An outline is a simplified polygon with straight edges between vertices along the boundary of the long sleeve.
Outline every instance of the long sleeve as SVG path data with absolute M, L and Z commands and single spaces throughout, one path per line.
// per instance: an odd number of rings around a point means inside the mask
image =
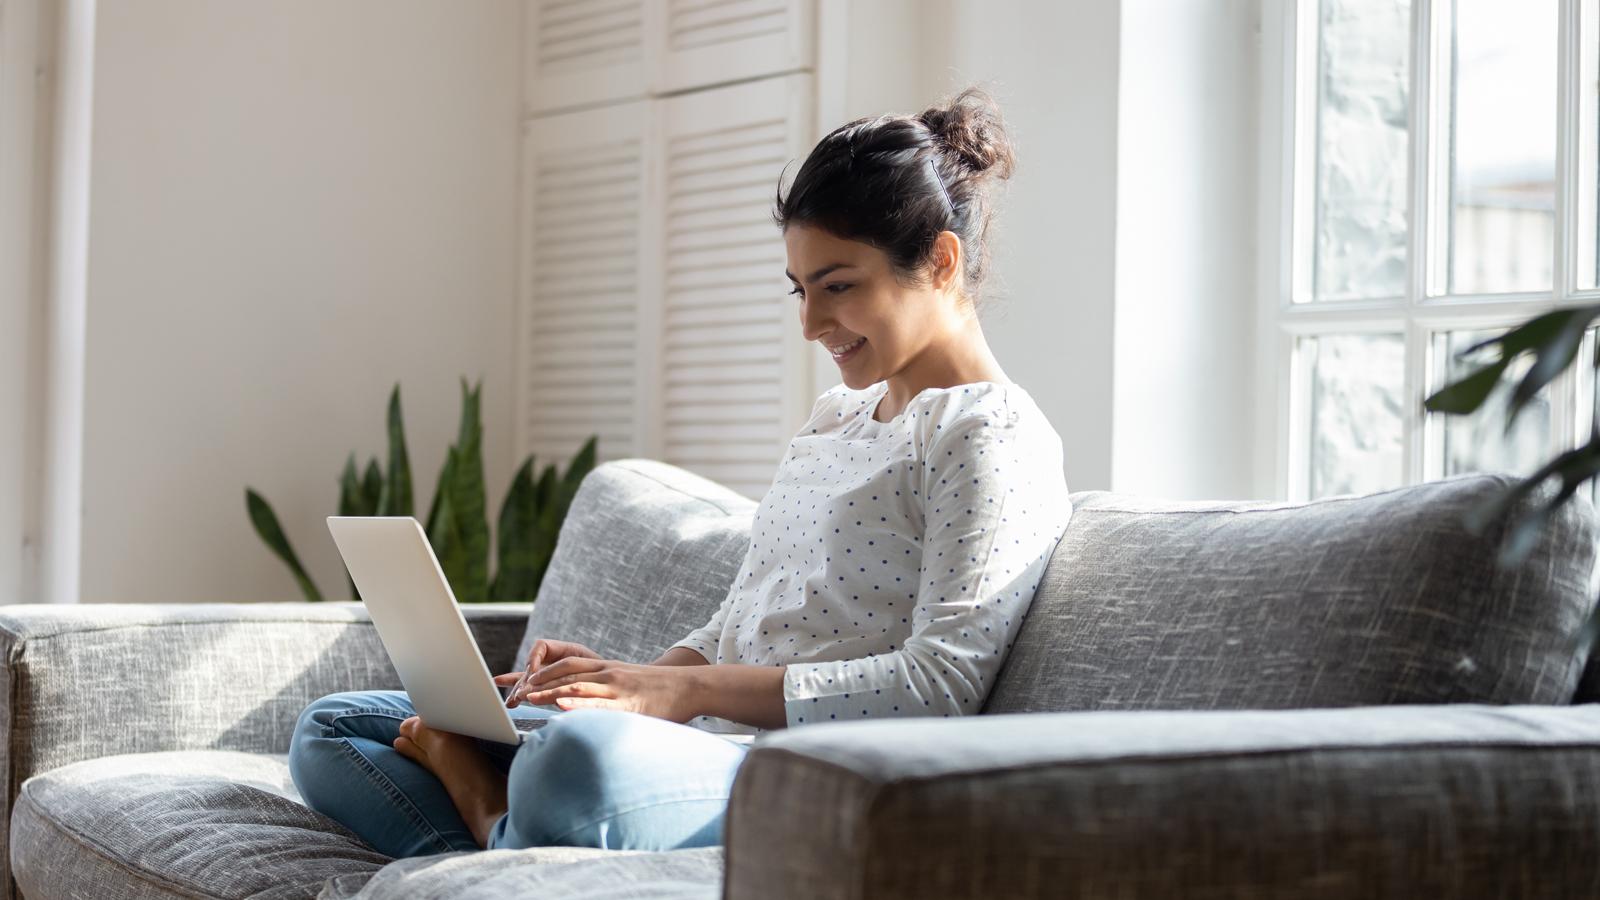
M 991 687 L 1034 596 L 1042 574 L 1071 514 L 1061 462 L 1059 439 L 1024 427 L 1015 414 L 984 409 L 939 426 L 929 445 L 920 479 L 924 522 L 918 589 L 910 617 L 911 630 L 901 646 L 862 658 L 788 665 L 783 683 L 788 725 L 881 716 L 977 713 Z

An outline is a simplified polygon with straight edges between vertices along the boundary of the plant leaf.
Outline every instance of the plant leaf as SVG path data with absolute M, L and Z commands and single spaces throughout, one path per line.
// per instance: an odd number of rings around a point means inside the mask
M 436 495 L 436 502 L 432 524 L 427 530 L 428 539 L 457 601 L 461 603 L 459 586 L 464 582 L 467 565 L 464 544 L 461 537 L 459 525 L 452 504 L 452 490 L 448 487 L 454 479 L 457 456 L 454 447 L 447 449 L 446 461 L 440 477 L 441 488 Z
M 387 475 L 384 486 L 384 502 L 380 504 L 380 516 L 414 516 L 412 481 L 401 408 L 400 387 L 398 381 L 392 390 L 387 413 L 388 459 Z
M 535 459 L 531 454 L 516 473 L 503 503 L 498 520 L 498 557 L 496 577 L 490 593 L 492 600 L 502 602 L 531 602 L 536 598 L 538 585 L 537 556 L 533 548 L 538 515 L 537 498 L 532 477 Z
M 270 504 L 254 490 L 248 487 L 245 491 L 248 515 L 256 532 L 268 546 L 290 569 L 307 601 L 320 602 L 324 599 L 296 555 Z
M 1486 399 L 1509 364 L 1508 358 L 1484 366 L 1457 381 L 1447 385 L 1424 400 L 1424 408 L 1430 411 L 1451 414 L 1468 414 L 1478 409 Z
M 384 482 L 383 474 L 378 459 L 374 458 L 370 459 L 364 475 L 361 487 L 362 507 L 361 515 L 370 516 L 378 514 L 378 509 Z
M 1549 319 L 1556 330 L 1534 348 L 1535 360 L 1514 391 L 1507 411 L 1506 430 L 1509 431 L 1516 417 L 1530 400 L 1574 360 L 1581 345 L 1584 334 L 1597 311 L 1597 307 L 1584 307 L 1556 311 L 1540 318 Z
M 482 449 L 481 402 L 481 379 L 476 389 L 470 389 L 462 378 L 463 408 L 460 431 L 455 449 L 455 468 L 451 486 L 450 500 L 462 544 L 465 563 L 462 581 L 456 589 L 458 600 L 463 603 L 482 602 L 488 599 L 488 574 L 490 541 Z

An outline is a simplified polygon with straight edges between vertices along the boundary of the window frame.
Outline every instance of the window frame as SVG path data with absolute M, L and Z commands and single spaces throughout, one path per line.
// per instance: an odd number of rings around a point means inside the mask
M 1600 301 L 1600 287 L 1578 289 L 1578 265 L 1594 266 L 1592 245 L 1586 259 L 1579 240 L 1584 216 L 1594 229 L 1595 145 L 1581 146 L 1579 131 L 1594 133 L 1594 104 L 1585 104 L 1578 75 L 1594 78 L 1597 10 L 1582 16 L 1582 0 L 1558 0 L 1554 255 L 1551 291 L 1508 294 L 1430 294 L 1431 289 L 1447 287 L 1448 183 L 1446 91 L 1432 90 L 1447 80 L 1450 0 L 1411 0 L 1407 190 L 1407 271 L 1404 296 L 1386 300 L 1358 299 L 1311 300 L 1314 232 L 1319 0 L 1262 0 L 1258 275 L 1259 297 L 1257 352 L 1259 370 L 1274 377 L 1258 379 L 1255 458 L 1274 462 L 1258 475 L 1259 494 L 1296 501 L 1310 498 L 1310 371 L 1296 359 L 1295 342 L 1303 336 L 1382 332 L 1403 335 L 1404 351 L 1402 461 L 1402 485 L 1434 480 L 1442 475 L 1442 456 L 1436 452 L 1445 420 L 1421 409 L 1436 366 L 1431 339 L 1436 332 L 1511 326 L 1551 310 Z M 1589 420 L 1576 402 L 1593 384 L 1578 385 L 1579 362 L 1548 385 L 1553 412 L 1546 457 L 1576 445 Z M 1590 54 L 1580 52 L 1586 28 Z

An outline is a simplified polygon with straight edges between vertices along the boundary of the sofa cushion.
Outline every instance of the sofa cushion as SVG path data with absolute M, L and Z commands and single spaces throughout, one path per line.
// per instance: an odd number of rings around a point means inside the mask
M 512 897 L 553 898 L 577 900 L 718 900 L 722 894 L 723 849 L 719 846 L 658 852 L 626 851 L 550 847 L 525 850 L 464 851 L 397 860 L 369 879 L 333 879 L 318 900 L 414 900 L 418 898 L 449 898 L 453 900 L 500 900 Z
M 18 887 L 29 897 L 191 898 L 196 896 L 313 899 L 327 880 L 338 875 L 369 877 L 391 861 L 335 821 L 302 805 L 289 775 L 286 756 L 227 751 L 175 751 L 111 756 L 76 763 L 36 775 L 22 784 L 12 815 L 11 863 Z
M 523 885 L 585 885 L 588 897 L 630 897 L 644 885 L 674 896 L 715 897 L 720 883 L 720 848 L 649 855 L 571 846 L 454 853 L 395 860 L 375 850 L 336 821 L 304 806 L 289 774 L 286 755 L 224 751 L 173 751 L 112 756 L 75 763 L 25 780 L 13 811 L 11 856 L 18 887 L 29 897 L 191 898 L 195 897 L 322 898 L 401 896 L 486 896 Z M 626 855 L 675 859 L 623 862 Z M 578 866 L 572 873 L 555 872 L 566 864 Z M 587 873 L 582 882 L 573 882 L 578 868 Z M 477 894 L 466 889 L 478 885 L 486 892 Z
M 671 464 L 641 457 L 603 462 L 583 479 L 559 533 L 557 544 L 537 594 L 516 659 L 522 665 L 535 638 L 545 637 L 580 642 L 609 658 L 648 663 L 676 641 L 707 622 L 730 590 L 748 548 L 757 502 L 718 483 Z
M 1074 512 L 984 711 L 1005 712 L 1111 709 L 1223 709 L 1321 707 L 1409 703 L 1570 704 L 1583 665 L 1575 654 L 1578 628 L 1595 600 L 1589 586 L 1596 555 L 1595 510 L 1582 494 L 1565 504 L 1522 567 L 1502 570 L 1494 563 L 1505 521 L 1476 536 L 1463 525 L 1466 513 L 1519 479 L 1507 474 L 1459 476 L 1364 496 L 1291 503 L 1174 502 L 1095 492 L 1073 494 Z M 1548 498 L 1555 488 L 1547 487 L 1530 502 Z

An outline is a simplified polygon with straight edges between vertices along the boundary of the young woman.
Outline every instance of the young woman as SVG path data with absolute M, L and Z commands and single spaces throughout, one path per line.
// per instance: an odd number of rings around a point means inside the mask
M 289 768 L 304 799 L 391 856 L 543 845 L 660 849 L 717 844 L 730 785 L 745 750 L 711 731 L 754 731 L 876 717 L 977 714 L 994 682 L 1070 513 L 1059 437 L 1024 388 L 1008 379 L 985 341 L 974 306 L 987 270 L 991 183 L 1010 176 L 1014 159 L 999 116 L 987 94 L 971 89 L 916 116 L 883 116 L 851 122 L 820 140 L 776 205 L 801 332 L 830 350 L 843 381 L 819 397 L 756 510 L 749 549 L 733 585 L 712 619 L 648 664 L 609 660 L 578 644 L 542 639 L 531 648 L 529 682 L 506 698 L 515 716 L 552 717 L 519 748 L 434 730 L 421 723 L 403 691 L 349 692 L 321 697 L 302 713 L 292 740 Z M 522 673 L 496 675 L 497 684 L 514 686 Z

